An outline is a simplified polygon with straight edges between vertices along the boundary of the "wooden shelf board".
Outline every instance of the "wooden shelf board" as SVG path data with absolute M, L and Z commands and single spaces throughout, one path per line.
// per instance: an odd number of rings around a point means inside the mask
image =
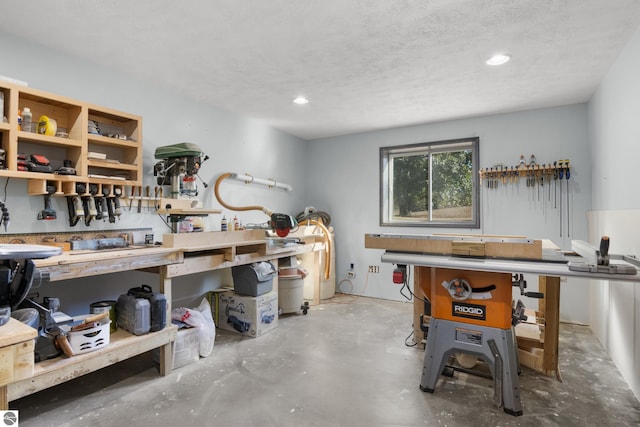
M 94 351 L 69 357 L 60 357 L 35 364 L 33 377 L 16 382 L 8 385 L 8 396 L 10 401 L 39 391 L 97 370 L 134 356 L 170 343 L 175 340 L 177 326 L 170 324 L 162 330 L 139 336 L 132 335 L 121 329 L 110 335 L 110 343 L 106 346 Z

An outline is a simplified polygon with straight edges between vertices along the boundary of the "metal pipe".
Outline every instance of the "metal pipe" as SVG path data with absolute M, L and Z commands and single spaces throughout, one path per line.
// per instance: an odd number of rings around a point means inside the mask
M 287 191 L 292 191 L 292 187 L 288 184 L 281 182 L 276 181 L 272 179 L 267 179 L 257 178 L 250 175 L 243 174 L 231 173 L 230 178 L 242 181 L 248 183 L 252 183 L 261 184 L 270 187 L 274 187 L 283 189 Z

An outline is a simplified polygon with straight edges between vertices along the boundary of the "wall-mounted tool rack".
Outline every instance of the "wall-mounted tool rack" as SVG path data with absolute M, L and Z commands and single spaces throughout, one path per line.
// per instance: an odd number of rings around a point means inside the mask
M 68 196 L 77 194 L 76 183 L 98 185 L 100 193 L 103 189 L 114 197 L 117 189 L 123 194 L 124 186 L 140 185 L 142 181 L 142 121 L 141 117 L 7 82 L 0 82 L 5 120 L 0 117 L 0 146 L 4 152 L 4 161 L 0 170 L 0 177 L 8 177 L 28 179 L 29 195 L 50 194 L 47 187 L 56 189 L 52 196 Z M 24 164 L 23 158 L 18 155 L 42 154 L 49 162 L 52 173 L 33 170 Z M 31 110 L 33 127 L 29 129 L 21 129 L 17 114 L 26 107 Z M 56 123 L 55 132 L 38 133 L 37 124 L 41 115 Z M 61 173 L 65 165 L 75 170 L 75 175 Z
M 557 160 L 549 163 L 539 164 L 536 160 L 533 154 L 529 162 L 524 162 L 524 156 L 521 156 L 520 161 L 516 166 L 508 166 L 498 163 L 480 170 L 479 172 L 481 184 L 489 188 L 497 188 L 502 184 L 518 184 L 521 178 L 525 180 L 527 187 L 534 187 L 537 185 L 542 185 L 553 180 L 562 179 L 569 179 L 571 166 L 569 159 L 561 160 Z

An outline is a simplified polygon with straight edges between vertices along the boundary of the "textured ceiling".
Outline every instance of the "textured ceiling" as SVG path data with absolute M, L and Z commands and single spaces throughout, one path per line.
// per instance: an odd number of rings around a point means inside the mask
M 81 0 L 3 0 L 0 6 L 1 30 L 70 54 L 80 55 L 152 82 L 167 85 L 208 104 L 268 122 L 272 126 L 305 139 L 311 139 L 437 121 L 583 102 L 587 101 L 619 53 L 640 25 L 640 0 L 185 0 L 181 1 Z M 512 61 L 501 67 L 488 67 L 483 61 L 497 50 L 512 53 Z M 303 107 L 290 103 L 298 95 L 305 95 L 312 101 Z

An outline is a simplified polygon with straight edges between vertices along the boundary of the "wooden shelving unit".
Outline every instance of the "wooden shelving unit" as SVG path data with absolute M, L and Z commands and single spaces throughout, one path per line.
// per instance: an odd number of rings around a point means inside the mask
M 76 183 L 91 184 L 98 184 L 100 193 L 105 185 L 112 195 L 117 187 L 124 193 L 124 187 L 142 185 L 142 117 L 122 112 L 34 89 L 0 81 L 0 90 L 4 96 L 4 112 L 8 122 L 0 122 L 0 143 L 5 155 L 4 168 L 0 169 L 0 176 L 29 179 L 29 195 L 46 194 L 47 185 L 56 187 L 56 195 L 71 195 L 76 193 Z M 49 135 L 21 130 L 18 123 L 18 111 L 22 111 L 26 106 L 31 110 L 35 129 L 40 116 L 46 116 L 57 123 L 57 134 Z M 48 158 L 53 173 L 47 173 L 24 170 L 18 159 L 18 154 L 39 154 Z M 55 173 L 67 161 L 76 171 L 76 175 L 66 175 Z M 99 152 L 107 157 L 103 160 L 89 159 L 89 152 Z

